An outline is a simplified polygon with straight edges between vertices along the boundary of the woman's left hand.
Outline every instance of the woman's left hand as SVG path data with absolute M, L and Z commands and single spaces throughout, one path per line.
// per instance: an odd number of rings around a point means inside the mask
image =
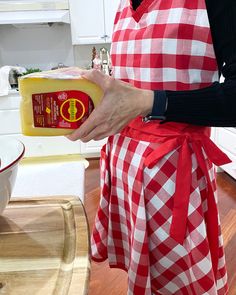
M 99 140 L 111 135 L 115 134 L 122 130 L 131 120 L 140 115 L 146 116 L 151 111 L 153 102 L 153 92 L 149 90 L 144 90 L 134 87 L 128 83 L 115 79 L 96 70 L 90 70 L 86 71 L 82 71 L 82 77 L 87 79 L 95 83 L 101 87 L 104 93 L 104 95 L 100 103 L 93 111 L 88 118 L 79 128 L 69 135 L 67 135 L 67 138 L 73 141 L 80 139 L 81 141 L 86 142 L 92 140 Z

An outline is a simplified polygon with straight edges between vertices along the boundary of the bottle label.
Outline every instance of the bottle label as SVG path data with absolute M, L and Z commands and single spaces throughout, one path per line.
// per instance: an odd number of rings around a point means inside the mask
M 94 108 L 93 100 L 85 93 L 81 91 L 75 90 L 71 90 L 69 91 L 61 91 L 57 92 L 43 93 L 33 94 L 32 97 L 33 112 L 34 124 L 35 127 L 48 128 L 55 128 L 76 129 L 82 125 L 84 121 L 88 118 Z

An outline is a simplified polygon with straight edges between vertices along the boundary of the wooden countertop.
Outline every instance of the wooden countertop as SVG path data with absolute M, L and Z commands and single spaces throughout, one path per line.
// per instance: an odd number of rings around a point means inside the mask
M 90 271 L 89 248 L 89 232 L 88 225 L 84 209 L 79 199 L 71 196 L 55 197 L 44 198 L 13 199 L 0 217 L 0 294 L 13 295 L 82 295 L 88 294 L 88 284 Z

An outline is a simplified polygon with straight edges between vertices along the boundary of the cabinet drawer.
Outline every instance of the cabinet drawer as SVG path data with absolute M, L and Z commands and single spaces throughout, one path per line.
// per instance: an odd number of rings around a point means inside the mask
M 226 152 L 229 152 L 236 156 L 236 134 L 228 130 L 229 129 L 220 128 L 220 129 L 218 132 L 218 139 L 217 141 L 219 146 L 223 148 Z
M 80 149 L 80 141 L 76 141 L 74 142 L 70 141 L 66 138 L 64 136 L 46 137 L 40 137 L 36 136 L 36 137 L 25 136 L 21 134 L 11 134 L 9 135 L 3 135 L 0 137 L 6 137 L 10 136 L 16 138 L 20 140 L 24 143 L 25 147 L 25 157 L 37 157 L 57 155 L 59 155 L 80 154 L 81 150 Z
M 81 142 L 81 153 L 86 156 L 89 157 L 99 157 L 100 155 L 100 151 L 103 145 L 107 142 L 107 138 L 104 139 L 96 141 L 92 140 L 86 143 Z
M 0 110 L 8 110 L 19 109 L 20 105 L 20 101 L 21 99 L 19 93 L 16 91 L 10 91 L 9 95 L 3 96 L 0 97 Z
M 21 132 L 20 123 L 20 119 L 19 110 L 15 109 L 17 110 L 0 110 L 0 123 L 1 121 L 0 128 L 0 135 L 5 134 L 10 134 L 19 133 Z

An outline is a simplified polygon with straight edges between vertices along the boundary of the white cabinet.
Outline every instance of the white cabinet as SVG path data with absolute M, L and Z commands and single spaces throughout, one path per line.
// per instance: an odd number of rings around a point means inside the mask
M 117 11 L 120 0 L 104 0 L 104 2 L 105 26 L 106 42 L 111 42 L 113 27 L 114 23 L 114 19 Z
M 17 0 L 1 0 L 0 3 L 0 11 L 11 11 L 9 12 L 16 11 L 22 11 L 47 10 L 55 10 L 68 9 L 68 0 Z
M 71 25 L 72 43 L 73 45 L 80 44 L 92 44 L 107 43 L 111 42 L 111 38 L 114 20 L 116 11 L 118 7 L 119 0 L 89 0 L 85 1 L 81 0 L 69 0 Z
M 227 154 L 232 161 L 233 162 L 222 166 L 220 167 L 234 178 L 236 179 L 236 128 L 215 128 L 214 139 L 215 143 L 218 145 L 221 150 Z
M 103 145 L 106 143 L 107 139 L 102 139 L 104 140 L 95 141 L 93 140 L 87 143 L 81 143 L 81 154 L 86 157 L 96 157 L 100 156 L 100 151 Z
M 22 1 L 16 0 L 0 0 L 0 24 L 15 24 L 13 25 L 22 24 L 50 23 L 58 22 L 70 23 L 69 11 L 69 7 L 68 0 L 20 0 Z

